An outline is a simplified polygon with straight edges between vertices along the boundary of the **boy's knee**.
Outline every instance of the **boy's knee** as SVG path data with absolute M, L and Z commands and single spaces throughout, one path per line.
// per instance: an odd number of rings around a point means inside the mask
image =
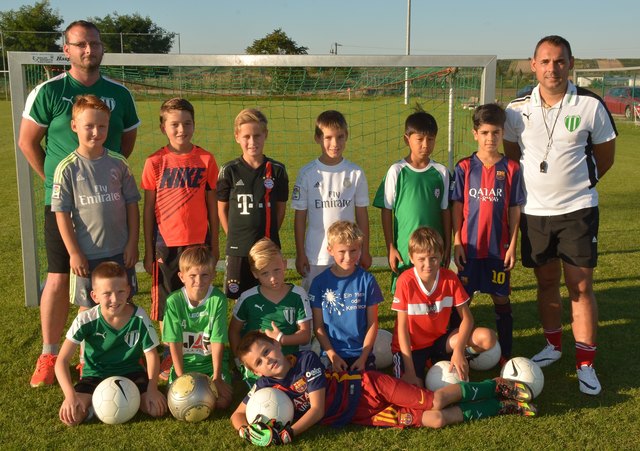
M 437 429 L 446 426 L 445 418 L 443 412 L 439 410 L 432 410 L 423 412 L 422 421 L 422 426 Z M 434 407 L 435 405 L 435 398 L 434 400 Z

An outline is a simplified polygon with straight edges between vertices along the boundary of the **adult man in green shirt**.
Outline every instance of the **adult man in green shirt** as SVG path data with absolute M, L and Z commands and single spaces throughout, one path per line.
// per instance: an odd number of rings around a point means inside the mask
M 19 146 L 32 168 L 45 181 L 45 239 L 48 263 L 47 278 L 41 297 L 40 311 L 43 342 L 43 348 L 31 380 L 31 386 L 51 385 L 54 381 L 54 367 L 60 340 L 69 312 L 69 256 L 59 233 L 54 214 L 50 210 L 52 179 L 57 164 L 78 146 L 77 137 L 70 127 L 71 110 L 75 97 L 80 94 L 95 94 L 108 104 L 112 111 L 108 136 L 105 147 L 128 156 L 132 153 L 140 123 L 131 94 L 124 86 L 101 76 L 100 66 L 104 52 L 99 31 L 94 24 L 84 21 L 77 21 L 70 24 L 65 31 L 65 42 L 63 50 L 71 65 L 69 70 L 37 86 L 28 96 L 20 128 Z M 42 143 L 43 137 L 46 144 L 44 149 Z

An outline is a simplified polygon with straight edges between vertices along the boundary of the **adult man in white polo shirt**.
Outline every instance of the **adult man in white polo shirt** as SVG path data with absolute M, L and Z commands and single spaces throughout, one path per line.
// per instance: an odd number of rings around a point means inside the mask
M 596 395 L 602 390 L 593 366 L 595 356 L 598 313 L 593 287 L 593 268 L 597 265 L 598 197 L 595 185 L 614 162 L 616 130 L 612 118 L 601 99 L 589 91 L 574 86 L 568 78 L 574 62 L 569 41 L 559 36 L 548 36 L 538 41 L 531 64 L 531 70 L 536 74 L 538 85 L 529 96 L 514 100 L 508 106 L 504 137 L 504 149 L 507 156 L 521 162 L 527 196 L 521 221 L 523 266 L 534 268 L 538 286 L 537 297 L 540 316 L 547 344 L 544 349 L 531 358 L 541 366 L 546 366 L 561 358 L 561 322 L 562 302 L 560 294 L 561 275 L 563 271 L 572 306 L 572 327 L 576 348 L 576 366 L 580 389 L 583 393 Z

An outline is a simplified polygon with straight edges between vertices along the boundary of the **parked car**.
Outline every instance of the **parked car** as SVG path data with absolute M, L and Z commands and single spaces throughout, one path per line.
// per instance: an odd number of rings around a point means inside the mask
M 612 114 L 624 114 L 628 120 L 632 120 L 633 116 L 632 111 L 635 111 L 636 117 L 640 118 L 640 87 L 615 87 L 610 89 L 604 97 L 604 101 L 607 107 Z

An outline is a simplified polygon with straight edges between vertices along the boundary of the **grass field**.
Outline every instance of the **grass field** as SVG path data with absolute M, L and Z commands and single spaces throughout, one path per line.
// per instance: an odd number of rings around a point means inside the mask
M 446 428 L 442 430 L 387 430 L 349 426 L 339 430 L 318 426 L 295 441 L 295 449 L 583 449 L 638 449 L 637 438 L 640 433 L 640 369 L 636 340 L 640 331 L 640 310 L 637 305 L 640 294 L 640 224 L 637 213 L 640 208 L 640 184 L 638 180 L 640 129 L 627 124 L 619 124 L 618 150 L 615 165 L 599 186 L 601 198 L 600 259 L 595 275 L 595 287 L 600 308 L 599 350 L 597 366 L 603 391 L 599 397 L 588 397 L 579 393 L 573 365 L 573 350 L 569 324 L 569 310 L 565 309 L 565 354 L 562 360 L 544 371 L 546 380 L 544 391 L 537 401 L 542 416 L 535 419 L 500 417 Z M 209 420 L 198 424 L 183 424 L 169 416 L 156 421 L 140 414 L 127 424 L 115 426 L 93 423 L 70 429 L 58 420 L 58 409 L 63 397 L 58 385 L 36 390 L 29 387 L 28 382 L 41 345 L 38 309 L 24 307 L 14 154 L 11 131 L 10 109 L 7 102 L 0 102 L 0 119 L 2 127 L 0 186 L 5 194 L 0 233 L 0 289 L 4 296 L 0 333 L 0 363 L 4 376 L 0 398 L 0 448 L 5 449 L 243 449 L 247 447 L 229 425 L 228 412 L 215 412 Z M 528 356 L 536 352 L 543 343 L 535 303 L 535 283 L 531 273 L 518 265 L 513 274 L 514 332 L 514 354 Z M 477 323 L 493 326 L 493 314 L 488 297 L 478 296 L 472 308 Z M 163 143 L 155 130 L 143 128 L 139 142 L 156 148 Z M 380 311 L 380 327 L 392 329 L 393 316 L 389 308 L 391 299 L 388 295 Z M 149 278 L 142 274 L 140 292 L 135 301 L 146 308 L 149 303 Z M 383 287 L 387 286 L 388 272 L 381 268 L 373 271 Z M 294 161 L 309 161 L 318 152 L 310 142 L 305 157 Z M 497 370 L 471 374 L 474 380 L 495 376 Z M 139 168 L 145 155 L 137 153 L 132 160 L 134 167 Z M 242 397 L 242 385 L 236 384 L 236 402 Z M 392 160 L 384 159 L 379 165 L 383 172 Z M 231 148 L 219 161 L 236 154 Z M 293 164 L 290 176 L 294 178 L 297 170 Z M 297 282 L 296 276 L 289 272 L 290 281 Z M 372 218 L 378 219 L 378 211 L 371 211 Z M 443 135 L 437 145 L 445 146 Z M 149 111 L 155 111 L 156 105 L 149 105 Z M 367 158 L 358 154 L 356 160 Z

